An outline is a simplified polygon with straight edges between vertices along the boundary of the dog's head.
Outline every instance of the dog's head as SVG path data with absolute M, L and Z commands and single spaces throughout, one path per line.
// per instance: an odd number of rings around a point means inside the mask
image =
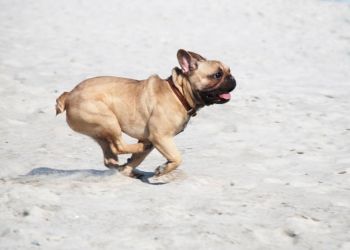
M 231 97 L 230 93 L 236 86 L 236 82 L 234 78 L 230 72 L 230 68 L 218 61 L 212 60 L 207 60 L 200 55 L 193 52 L 187 51 L 180 49 L 177 54 L 177 56 L 182 72 L 190 83 L 192 88 L 194 92 L 198 93 L 205 105 L 217 104 L 221 104 L 225 103 L 229 101 Z

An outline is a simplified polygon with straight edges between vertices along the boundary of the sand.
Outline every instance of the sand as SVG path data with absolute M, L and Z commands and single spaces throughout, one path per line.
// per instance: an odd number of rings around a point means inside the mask
M 1 0 L 0 5 L 0 143 L 0 249 L 276 249 L 350 249 L 350 1 L 283 0 L 211 1 L 72 1 L 37 1 Z M 89 138 L 73 132 L 66 124 L 64 115 L 55 118 L 54 101 L 60 93 L 71 89 L 84 78 L 101 75 L 113 75 L 144 79 L 155 72 L 165 79 L 177 64 L 176 51 L 180 48 L 192 50 L 210 59 L 218 59 L 229 65 L 238 83 L 229 103 L 205 108 L 192 120 L 184 132 L 175 138 L 183 157 L 183 163 L 179 169 L 163 178 L 130 179 L 103 167 L 101 149 Z M 158 152 L 153 152 L 139 168 L 149 176 L 156 167 L 165 161 Z

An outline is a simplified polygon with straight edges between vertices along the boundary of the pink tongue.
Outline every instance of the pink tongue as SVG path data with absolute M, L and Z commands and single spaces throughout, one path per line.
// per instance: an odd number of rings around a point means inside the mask
M 230 93 L 222 93 L 224 94 L 220 94 L 219 97 L 222 99 L 226 100 L 230 100 L 231 96 Z

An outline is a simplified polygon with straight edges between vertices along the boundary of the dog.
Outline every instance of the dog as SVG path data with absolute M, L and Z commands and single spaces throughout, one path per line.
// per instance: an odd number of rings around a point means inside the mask
M 132 177 L 137 177 L 135 169 L 155 147 L 168 161 L 155 169 L 155 176 L 165 175 L 177 168 L 181 163 L 181 156 L 174 142 L 174 136 L 183 131 L 191 117 L 195 115 L 202 107 L 214 104 L 224 104 L 230 100 L 230 93 L 236 86 L 236 81 L 230 72 L 230 68 L 220 61 L 208 60 L 196 53 L 180 49 L 177 53 L 177 58 L 180 66 L 173 69 L 170 78 L 162 79 L 157 75 L 153 75 L 145 80 L 138 80 L 109 76 L 104 76 L 87 79 L 79 84 L 70 92 L 65 92 L 56 99 L 56 114 L 66 111 L 66 119 L 69 126 L 75 131 L 91 137 L 101 146 L 104 157 L 104 165 L 109 168 L 116 168 L 125 175 Z M 138 140 L 136 144 L 126 144 L 122 137 L 122 132 Z M 125 164 L 120 164 L 118 160 L 118 154 L 132 154 Z

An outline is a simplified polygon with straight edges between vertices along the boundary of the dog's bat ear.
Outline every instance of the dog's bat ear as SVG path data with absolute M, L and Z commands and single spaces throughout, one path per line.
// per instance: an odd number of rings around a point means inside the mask
M 192 57 L 199 61 L 207 61 L 205 60 L 207 59 L 202 56 L 194 52 L 188 51 L 187 51 Z
M 183 73 L 187 74 L 191 71 L 197 69 L 197 62 L 198 60 L 194 57 L 192 57 L 190 53 L 182 49 L 179 49 L 177 53 L 177 57 Z

